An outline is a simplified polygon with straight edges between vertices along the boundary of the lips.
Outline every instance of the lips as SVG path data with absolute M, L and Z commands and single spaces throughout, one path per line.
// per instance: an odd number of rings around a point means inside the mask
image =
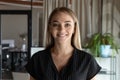
M 67 36 L 67 34 L 58 34 L 56 35 L 60 38 L 63 38 Z

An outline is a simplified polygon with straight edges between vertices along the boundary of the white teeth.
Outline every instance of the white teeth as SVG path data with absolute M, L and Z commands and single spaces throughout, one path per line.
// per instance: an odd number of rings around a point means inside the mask
M 64 35 L 58 35 L 61 36 L 66 36 Z
M 64 37 L 66 35 L 64 34 L 58 34 L 59 37 Z

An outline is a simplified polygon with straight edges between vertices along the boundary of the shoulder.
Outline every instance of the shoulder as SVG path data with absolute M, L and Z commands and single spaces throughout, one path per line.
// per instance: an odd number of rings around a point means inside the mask
M 86 62 L 86 65 L 92 62 L 95 62 L 96 60 L 94 56 L 93 58 L 93 55 L 89 53 L 82 50 L 76 49 L 75 48 L 74 55 L 74 60 L 77 61 L 82 64 L 82 63 L 85 64 Z
M 94 58 L 93 55 L 92 55 L 89 53 L 82 50 L 77 49 L 76 48 L 74 52 L 76 56 L 77 55 L 79 57 L 81 57 L 87 59 L 93 59 Z
M 47 57 L 50 52 L 50 50 L 48 49 L 44 49 L 46 50 L 42 50 L 35 53 L 31 58 L 34 59 L 44 59 L 42 58 Z

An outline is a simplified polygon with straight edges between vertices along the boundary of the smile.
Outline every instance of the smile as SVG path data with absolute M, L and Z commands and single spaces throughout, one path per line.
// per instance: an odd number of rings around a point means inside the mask
M 61 37 L 65 37 L 67 35 L 65 34 L 59 34 L 56 36 Z

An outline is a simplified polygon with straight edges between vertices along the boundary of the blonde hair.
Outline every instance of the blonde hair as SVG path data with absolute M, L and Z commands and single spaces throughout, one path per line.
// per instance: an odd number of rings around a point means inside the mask
M 58 7 L 60 8 L 55 8 L 52 12 L 50 16 L 49 16 L 47 28 L 46 41 L 46 47 L 45 45 L 46 48 L 54 46 L 54 40 L 50 33 L 49 32 L 49 26 L 50 22 L 54 15 L 62 12 L 62 13 L 66 13 L 73 18 L 73 19 L 75 23 L 75 31 L 72 37 L 71 43 L 73 47 L 78 48 L 76 49 L 81 49 L 81 42 L 80 33 L 78 20 L 76 16 L 72 10 L 65 7 Z

